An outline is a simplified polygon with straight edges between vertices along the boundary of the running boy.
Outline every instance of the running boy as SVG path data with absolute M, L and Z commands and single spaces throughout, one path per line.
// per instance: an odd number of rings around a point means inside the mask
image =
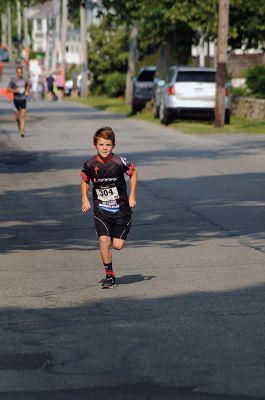
M 96 229 L 99 239 L 100 249 L 100 253 L 105 269 L 106 277 L 102 284 L 102 288 L 111 288 L 115 287 L 115 274 L 112 267 L 112 261 L 111 244 L 114 249 L 122 250 L 132 222 L 131 215 L 132 213 L 131 208 L 136 207 L 137 172 L 134 165 L 127 162 L 125 158 L 119 156 L 111 153 L 115 146 L 115 135 L 113 131 L 110 127 L 105 127 L 97 130 L 94 136 L 94 143 L 97 153 L 94 157 L 84 163 L 83 168 L 80 174 L 82 178 L 81 182 L 82 204 L 81 209 L 84 213 L 89 211 L 91 207 L 89 200 L 87 196 L 90 181 L 93 183 L 93 196 L 94 218 Z M 124 176 L 125 172 L 130 178 L 130 195 L 128 199 L 126 189 L 126 182 Z
M 15 115 L 18 128 L 21 137 L 24 137 L 25 126 L 26 112 L 26 101 L 27 103 L 26 97 L 29 93 L 29 86 L 27 80 L 23 76 L 23 70 L 22 66 L 16 66 L 16 77 L 12 78 L 9 83 L 8 87 L 8 91 L 14 94 Z

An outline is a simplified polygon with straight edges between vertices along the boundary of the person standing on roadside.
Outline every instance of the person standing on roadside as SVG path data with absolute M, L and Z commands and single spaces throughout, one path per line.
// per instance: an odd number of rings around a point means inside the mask
M 57 64 L 56 69 L 55 85 L 56 85 L 58 93 L 58 99 L 61 100 L 62 100 L 64 96 L 65 82 L 64 71 L 60 64 Z
M 51 101 L 52 101 L 56 99 L 56 96 L 54 90 L 54 77 L 53 77 L 51 72 L 50 72 L 46 79 L 47 84 L 48 96 L 48 100 Z
M 14 97 L 15 116 L 19 132 L 21 137 L 24 137 L 26 115 L 27 97 L 29 94 L 29 85 L 27 79 L 23 75 L 23 66 L 16 66 L 16 76 L 10 80 L 7 91 L 10 93 L 13 93 Z

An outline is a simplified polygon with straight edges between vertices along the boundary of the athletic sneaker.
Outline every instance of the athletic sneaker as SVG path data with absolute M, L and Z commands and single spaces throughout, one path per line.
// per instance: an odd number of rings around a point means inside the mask
M 106 275 L 106 277 L 103 282 L 102 285 L 102 289 L 105 289 L 112 288 L 116 287 L 116 283 L 115 276 L 111 275 Z
M 20 130 L 20 136 L 22 137 L 26 136 L 25 135 L 23 130 Z

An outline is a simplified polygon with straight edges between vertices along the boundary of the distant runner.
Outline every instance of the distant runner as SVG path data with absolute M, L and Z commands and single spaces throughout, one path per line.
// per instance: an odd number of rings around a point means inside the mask
M 8 91 L 14 94 L 14 100 L 15 112 L 16 120 L 19 132 L 22 138 L 24 135 L 25 130 L 26 108 L 27 102 L 26 98 L 29 94 L 29 88 L 28 81 L 23 76 L 23 67 L 17 65 L 16 70 L 16 77 L 12 78 L 9 83 L 8 87 Z
M 91 207 L 87 194 L 90 182 L 93 184 L 93 191 L 94 219 L 97 233 L 99 238 L 101 258 L 105 268 L 106 277 L 102 284 L 102 288 L 112 288 L 116 286 L 115 275 L 112 265 L 112 258 L 111 247 L 117 250 L 123 249 L 128 234 L 132 223 L 132 208 L 136 207 L 137 173 L 133 164 L 128 163 L 126 159 L 117 155 L 112 153 L 115 143 L 115 135 L 113 131 L 110 127 L 105 127 L 96 131 L 94 135 L 94 143 L 97 153 L 94 157 L 84 163 L 83 168 L 80 174 L 82 177 L 81 185 L 82 199 L 82 204 L 81 209 L 84 213 L 89 211 Z M 123 174 L 127 174 L 130 178 L 130 194 L 128 199 L 126 188 L 126 182 Z

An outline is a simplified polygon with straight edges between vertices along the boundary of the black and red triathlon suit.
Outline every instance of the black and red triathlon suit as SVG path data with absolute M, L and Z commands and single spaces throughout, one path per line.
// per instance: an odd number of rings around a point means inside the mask
M 125 240 L 129 232 L 132 220 L 131 217 L 132 211 L 129 205 L 124 174 L 131 176 L 135 168 L 134 164 L 128 163 L 126 159 L 112 153 L 109 158 L 104 161 L 100 159 L 97 155 L 84 163 L 83 168 L 80 174 L 87 184 L 93 183 L 93 193 L 94 219 L 98 236 L 106 235 L 111 237 L 123 239 Z

